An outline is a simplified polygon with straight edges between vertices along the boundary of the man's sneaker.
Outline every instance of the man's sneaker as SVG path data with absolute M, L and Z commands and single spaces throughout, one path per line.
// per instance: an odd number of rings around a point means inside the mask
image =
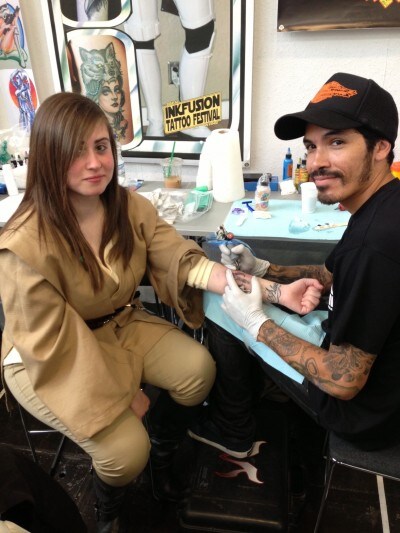
M 245 441 L 237 439 L 228 439 L 223 436 L 217 426 L 211 420 L 206 420 L 206 421 L 198 423 L 188 430 L 188 434 L 191 438 L 216 448 L 224 452 L 233 457 L 241 459 L 249 456 L 253 447 L 253 441 L 247 440 Z

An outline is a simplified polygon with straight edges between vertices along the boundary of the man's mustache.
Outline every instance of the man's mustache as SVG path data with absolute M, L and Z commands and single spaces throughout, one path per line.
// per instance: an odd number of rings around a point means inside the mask
M 309 174 L 310 178 L 314 180 L 314 179 L 319 178 L 326 177 L 343 178 L 343 174 L 340 172 L 330 171 L 326 169 L 319 169 L 314 171 Z

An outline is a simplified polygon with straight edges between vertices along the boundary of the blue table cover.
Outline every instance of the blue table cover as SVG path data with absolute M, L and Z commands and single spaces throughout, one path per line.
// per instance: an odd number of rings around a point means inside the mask
M 301 200 L 288 200 L 274 199 L 270 200 L 268 211 L 272 214 L 270 219 L 256 219 L 243 203 L 246 199 L 233 202 L 230 212 L 224 221 L 224 225 L 227 231 L 231 232 L 237 237 L 266 237 L 290 239 L 296 239 L 338 241 L 341 237 L 346 228 L 345 226 L 318 231 L 312 229 L 319 224 L 323 225 L 327 223 L 347 223 L 351 214 L 347 211 L 341 211 L 337 209 L 338 204 L 328 206 L 317 202 L 317 208 L 315 212 L 311 214 L 303 214 L 301 211 Z M 289 232 L 289 224 L 294 218 L 298 218 L 307 223 L 311 226 L 307 231 L 300 233 L 293 233 Z M 248 215 L 246 221 L 241 225 L 236 224 L 240 216 L 231 212 L 236 208 L 240 208 L 245 210 Z M 250 205 L 254 208 L 254 200 Z
M 205 290 L 203 300 L 203 306 L 206 317 L 214 322 L 237 338 L 245 343 L 249 348 L 260 356 L 265 362 L 292 379 L 300 383 L 304 380 L 303 376 L 284 361 L 270 348 L 264 344 L 255 340 L 247 331 L 240 327 L 225 313 L 221 307 L 222 301 L 222 296 L 206 291 Z M 290 314 L 272 305 L 264 305 L 265 313 L 278 325 L 294 335 L 315 345 L 320 346 L 325 335 L 321 327 L 321 322 L 327 318 L 327 312 L 323 311 L 314 311 L 304 316 L 300 316 L 296 314 Z

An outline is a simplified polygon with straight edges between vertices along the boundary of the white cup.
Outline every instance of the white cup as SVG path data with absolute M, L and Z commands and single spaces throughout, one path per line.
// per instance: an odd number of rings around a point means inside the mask
M 307 214 L 313 213 L 316 209 L 317 195 L 317 189 L 314 182 L 305 182 L 300 185 L 301 189 L 302 213 Z

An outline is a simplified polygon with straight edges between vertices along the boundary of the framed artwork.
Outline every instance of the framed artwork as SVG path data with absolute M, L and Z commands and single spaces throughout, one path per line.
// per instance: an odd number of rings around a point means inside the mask
M 218 128 L 231 128 L 239 131 L 243 165 L 248 165 L 250 156 L 251 97 L 254 0 L 126 0 L 47 0 L 51 29 L 49 46 L 54 47 L 61 90 L 79 92 L 93 99 L 104 110 L 122 147 L 125 158 L 151 162 L 168 156 L 172 151 L 187 162 L 198 160 L 205 140 L 212 130 Z
M 14 144 L 20 139 L 28 137 L 38 104 L 37 95 L 25 32 L 22 12 L 18 0 L 9 0 L 0 4 L 0 106 L 1 110 L 0 117 L 0 140 L 8 140 L 8 148 L 14 152 L 23 153 L 27 146 L 21 147 Z
M 278 31 L 295 31 L 304 30 L 311 31 L 341 29 L 372 28 L 390 28 L 400 26 L 400 0 L 337 0 L 333 1 L 323 0 L 279 0 L 278 7 L 278 16 L 277 27 Z

